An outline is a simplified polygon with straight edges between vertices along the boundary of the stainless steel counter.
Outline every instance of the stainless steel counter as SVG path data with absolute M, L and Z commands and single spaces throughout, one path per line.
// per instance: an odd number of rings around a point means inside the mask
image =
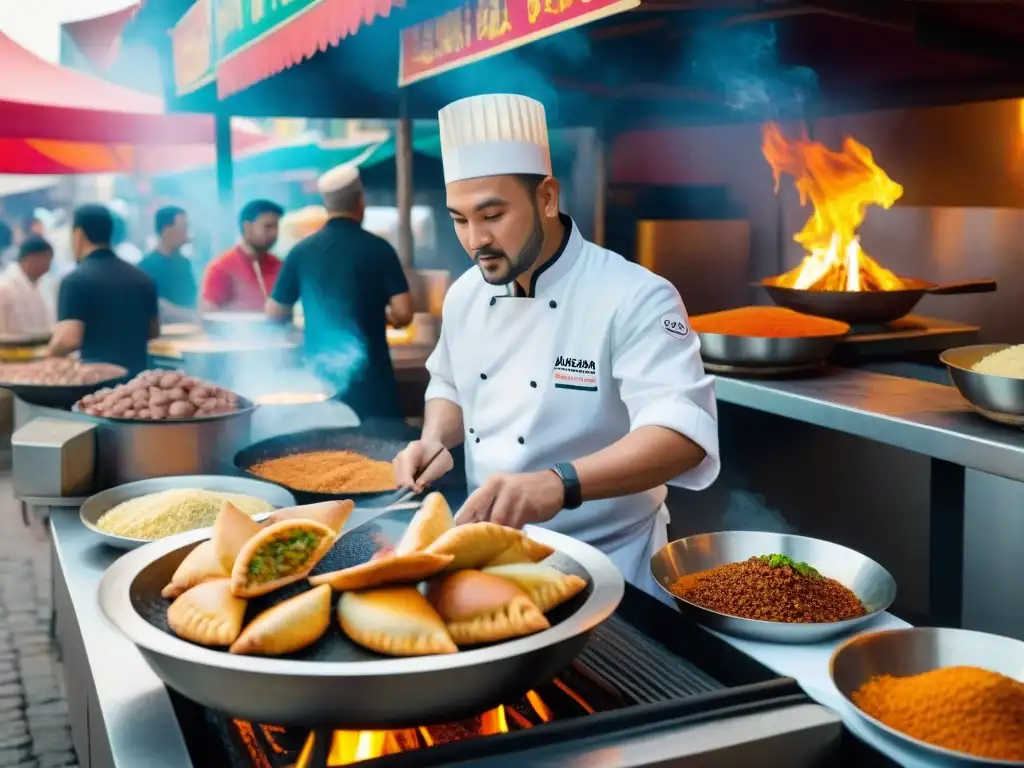
M 988 422 L 966 405 L 955 388 L 915 380 L 851 369 L 832 369 L 828 375 L 792 380 L 748 380 L 719 377 L 716 381 L 716 392 L 719 400 L 846 433 L 907 450 L 964 467 L 1024 482 L 1024 433 Z

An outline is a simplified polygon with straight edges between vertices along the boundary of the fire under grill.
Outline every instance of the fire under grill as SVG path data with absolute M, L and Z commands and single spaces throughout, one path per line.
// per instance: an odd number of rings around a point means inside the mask
M 474 717 L 451 723 L 416 725 L 402 730 L 380 731 L 315 730 L 245 722 L 202 707 L 171 692 L 177 715 L 195 765 L 237 768 L 330 768 L 356 764 L 370 768 L 428 767 L 487 759 L 499 755 L 641 728 L 666 719 L 720 717 L 748 707 L 772 707 L 806 700 L 794 681 L 778 678 L 765 668 L 646 595 L 630 587 L 618 612 L 596 630 L 584 649 L 570 667 L 545 684 L 512 701 Z

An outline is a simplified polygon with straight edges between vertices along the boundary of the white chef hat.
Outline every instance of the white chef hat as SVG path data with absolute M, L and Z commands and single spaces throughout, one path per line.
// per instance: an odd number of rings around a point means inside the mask
M 361 180 L 359 165 L 355 162 L 349 162 L 337 166 L 327 171 L 318 178 L 317 185 L 318 192 L 322 195 L 340 191 Z
M 551 175 L 550 149 L 544 107 L 540 102 L 524 96 L 511 94 L 488 94 L 455 101 L 441 109 L 438 115 L 445 184 L 466 179 L 507 174 L 522 174 Z

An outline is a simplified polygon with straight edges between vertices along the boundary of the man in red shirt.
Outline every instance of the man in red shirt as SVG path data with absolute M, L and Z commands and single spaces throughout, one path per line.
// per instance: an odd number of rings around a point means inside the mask
M 271 294 L 282 263 L 270 251 L 277 241 L 279 221 L 284 211 L 279 205 L 267 200 L 254 200 L 244 205 L 239 218 L 241 242 L 233 248 L 210 262 L 203 276 L 201 291 L 201 310 L 209 311 L 263 312 L 265 303 Z

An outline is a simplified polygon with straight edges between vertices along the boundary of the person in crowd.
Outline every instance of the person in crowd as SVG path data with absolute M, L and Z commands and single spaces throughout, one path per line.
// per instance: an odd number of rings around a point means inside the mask
M 75 210 L 72 221 L 72 250 L 78 266 L 60 282 L 57 321 L 48 351 L 51 356 L 62 356 L 78 351 L 83 362 L 105 362 L 123 366 L 132 375 L 144 370 L 148 362 L 148 341 L 159 335 L 158 300 L 155 282 L 143 271 L 119 258 L 111 248 L 115 220 L 110 211 L 102 205 L 86 204 Z
M 39 209 L 26 217 L 22 227 L 23 233 L 26 238 L 33 235 L 41 237 L 45 237 L 47 233 L 46 230 L 46 225 Z
M 239 217 L 240 243 L 208 264 L 203 277 L 200 295 L 200 306 L 203 311 L 263 312 L 266 301 L 270 296 L 281 268 L 281 262 L 270 252 L 277 241 L 279 222 L 284 210 L 278 205 L 268 200 L 254 200 L 244 205 Z
M 0 219 L 0 264 L 8 264 L 16 256 L 15 235 L 14 231 L 10 225 L 2 219 Z
M 22 241 L 17 250 L 17 260 L 6 267 L 0 275 L 0 334 L 18 336 L 49 332 L 53 326 L 54 318 L 39 287 L 39 281 L 50 269 L 54 255 L 52 247 L 46 240 L 37 235 L 31 235 Z
M 662 591 L 649 574 L 650 559 L 667 541 L 666 483 L 699 491 L 714 482 L 720 467 L 714 381 L 703 369 L 697 337 L 690 329 L 679 293 L 669 281 L 583 238 L 573 220 L 560 212 L 559 184 L 552 174 L 544 105 L 520 95 L 490 94 L 453 102 L 438 113 L 447 206 L 461 244 L 478 266 L 459 278 L 444 298 L 441 338 L 426 365 L 430 374 L 421 439 L 411 443 L 394 460 L 398 484 L 419 490 L 454 466 L 446 450 L 464 442 L 467 479 L 472 492 L 459 512 L 457 522 L 489 521 L 519 528 L 526 524 L 542 525 L 592 544 L 609 556 L 630 583 L 660 598 Z M 444 459 L 428 464 L 439 450 Z
M 386 324 L 404 328 L 413 320 L 413 305 L 408 284 L 395 250 L 387 241 L 362 229 L 365 201 L 358 166 L 348 163 L 325 173 L 317 183 L 329 216 L 322 229 L 294 245 L 286 259 L 265 310 L 272 321 L 290 319 L 293 306 L 301 300 L 304 314 L 305 353 L 315 372 L 339 388 L 339 397 L 362 419 L 398 419 L 402 417 L 395 374 L 386 337 Z M 338 350 L 357 348 L 366 356 L 338 356 Z
M 187 213 L 180 207 L 168 206 L 158 209 L 154 218 L 154 228 L 157 238 L 156 247 L 140 261 L 139 267 L 155 281 L 160 301 L 162 318 L 169 319 L 172 314 L 181 317 L 192 313 L 196 305 L 198 289 L 190 260 L 181 253 L 181 248 L 189 242 L 189 225 Z

